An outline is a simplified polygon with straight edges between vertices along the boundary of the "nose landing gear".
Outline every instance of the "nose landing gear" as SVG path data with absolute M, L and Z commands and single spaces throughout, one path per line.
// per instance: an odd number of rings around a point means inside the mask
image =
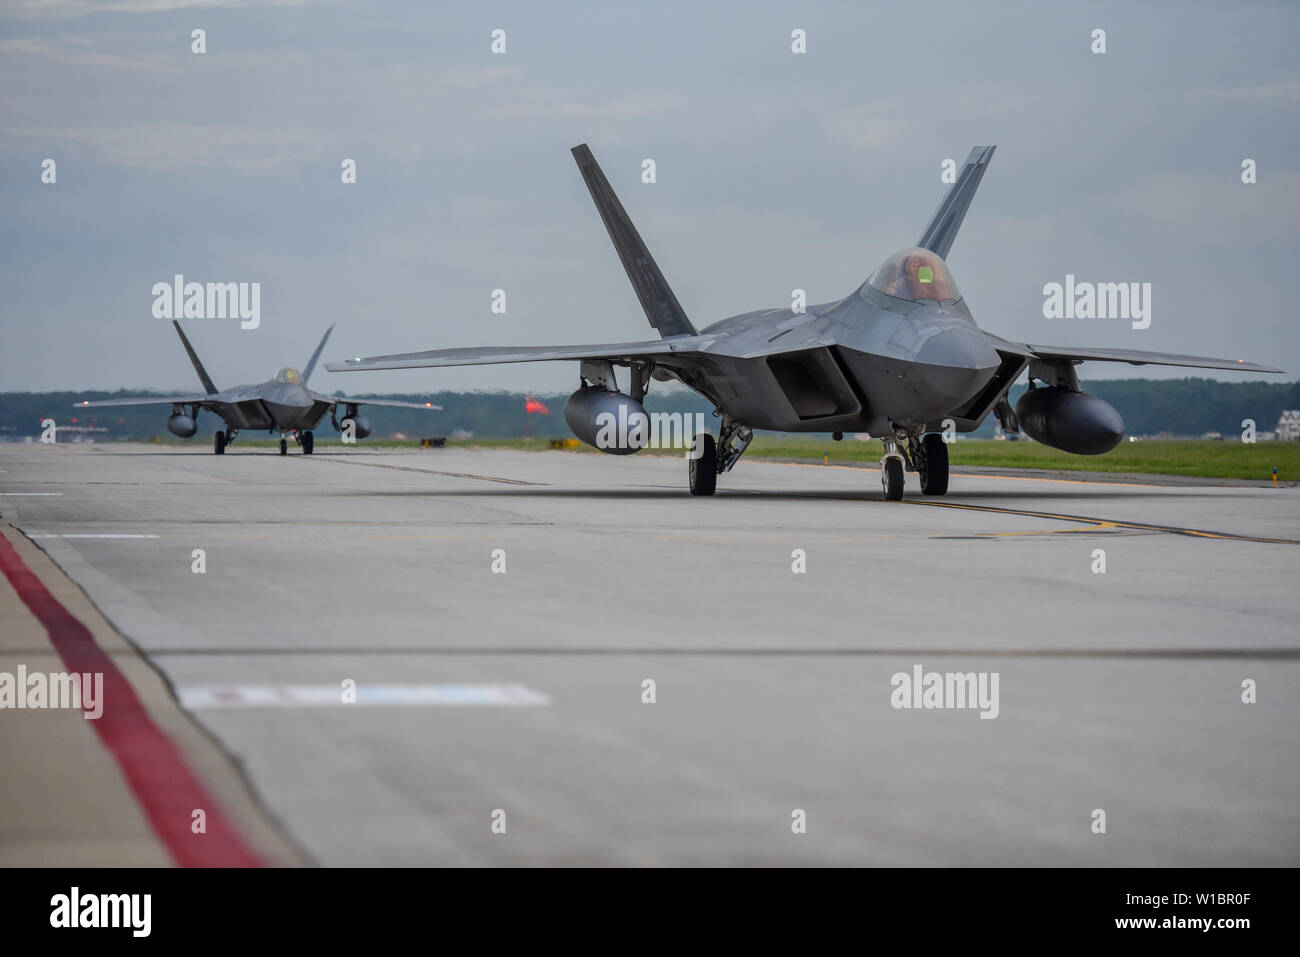
M 918 472 L 922 494 L 930 496 L 946 495 L 949 478 L 949 457 L 947 445 L 940 434 L 912 432 L 899 428 L 893 438 L 881 439 L 885 444 L 885 452 L 881 460 L 882 489 L 886 501 L 898 501 L 902 499 L 906 469 Z
M 886 501 L 898 501 L 902 499 L 905 481 L 905 459 L 896 441 L 890 440 L 883 440 L 885 444 L 885 451 L 880 463 L 881 477 L 883 496 Z

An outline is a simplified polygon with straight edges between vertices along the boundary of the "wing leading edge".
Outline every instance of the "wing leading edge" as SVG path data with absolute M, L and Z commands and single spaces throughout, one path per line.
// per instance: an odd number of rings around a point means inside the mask
M 658 359 L 697 352 L 713 341 L 713 336 L 698 335 L 659 340 L 625 343 L 563 346 L 509 346 L 458 348 L 352 359 L 325 364 L 329 371 L 352 371 L 430 367 L 444 367 L 544 361 L 583 360 L 631 361 L 637 359 Z
M 195 404 L 205 406 L 212 406 L 214 397 L 210 395 L 189 395 L 173 397 L 143 397 L 103 400 L 85 401 L 74 403 L 73 408 L 89 408 L 123 406 L 162 405 L 166 404 L 181 405 Z
M 333 405 L 368 405 L 380 407 L 406 408 L 435 411 L 442 411 L 443 407 L 430 403 L 418 403 L 396 400 L 392 400 L 325 395 L 312 391 L 311 396 L 317 401 Z
M 1057 347 L 1028 344 L 1026 348 L 1038 358 L 1046 360 L 1062 359 L 1066 360 L 1123 362 L 1135 365 L 1145 364 L 1270 373 L 1285 373 L 1283 369 L 1263 365 L 1240 359 L 1232 359 L 1120 349 Z

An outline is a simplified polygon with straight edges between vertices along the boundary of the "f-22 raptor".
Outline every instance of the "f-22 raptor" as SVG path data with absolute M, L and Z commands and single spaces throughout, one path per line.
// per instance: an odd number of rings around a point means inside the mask
M 697 332 L 586 145 L 571 151 L 644 311 L 660 340 L 601 345 L 463 348 L 352 359 L 327 365 L 333 372 L 577 359 L 581 386 L 569 398 L 565 419 L 578 437 L 608 452 L 627 452 L 627 440 L 598 442 L 598 421 L 637 424 L 650 379 L 678 381 L 711 401 L 720 419 L 720 436 L 698 435 L 688 463 L 689 488 L 693 495 L 713 495 L 718 475 L 729 471 L 743 454 L 756 428 L 790 432 L 868 432 L 886 443 L 881 470 L 884 498 L 898 501 L 903 495 L 905 469 L 918 473 L 923 495 L 944 495 L 949 485 L 949 455 L 941 431 L 973 432 L 992 412 L 1008 434 L 1023 430 L 1041 443 L 1078 455 L 1111 451 L 1123 438 L 1123 422 L 1113 406 L 1082 391 L 1074 367 L 1087 360 L 1263 372 L 1283 371 L 1239 360 L 1116 349 L 1043 346 L 1008 341 L 978 328 L 945 261 L 996 147 L 976 147 L 915 245 L 892 254 L 861 286 L 842 299 L 797 312 L 782 307 L 733 316 Z M 1027 370 L 1030 388 L 1011 410 L 1007 390 Z M 628 391 L 620 390 L 613 367 L 629 367 Z
M 280 434 L 279 452 L 287 455 L 287 436 L 292 436 L 304 454 L 312 454 L 314 446 L 314 430 L 328 411 L 334 429 L 352 438 L 366 438 L 371 432 L 371 424 L 358 412 L 361 404 L 439 411 L 442 407 L 428 403 L 421 404 L 392 400 L 347 398 L 324 395 L 310 390 L 306 384 L 335 326 L 328 328 L 302 373 L 292 367 L 281 367 L 271 379 L 261 383 L 218 390 L 177 321 L 173 324 L 206 394 L 85 401 L 73 405 L 77 409 L 104 407 L 172 404 L 172 411 L 167 421 L 168 430 L 180 438 L 192 438 L 197 432 L 197 417 L 200 409 L 211 410 L 222 419 L 227 428 L 214 434 L 214 452 L 220 456 L 241 430 L 264 430 Z M 344 406 L 344 417 L 341 423 L 337 417 L 338 406 Z

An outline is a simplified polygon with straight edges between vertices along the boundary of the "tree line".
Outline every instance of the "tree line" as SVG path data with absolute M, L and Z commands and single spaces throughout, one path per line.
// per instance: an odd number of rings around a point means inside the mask
M 1211 431 L 1228 436 L 1240 433 L 1243 419 L 1253 419 L 1259 431 L 1273 430 L 1283 410 L 1300 408 L 1300 382 L 1226 382 L 1192 377 L 1173 380 L 1122 379 L 1086 382 L 1085 389 L 1112 404 L 1123 417 L 1129 436 L 1167 434 L 1196 437 Z M 364 411 L 374 425 L 376 438 L 400 433 L 412 438 L 449 436 L 467 432 L 479 437 L 513 437 L 528 434 L 541 438 L 568 436 L 562 413 L 567 395 L 535 395 L 550 413 L 526 413 L 524 393 L 440 392 L 428 394 L 395 394 L 369 397 L 434 403 L 445 408 L 440 413 L 373 407 Z M 42 419 L 51 418 L 60 426 L 77 426 L 107 429 L 96 440 L 172 438 L 164 425 L 170 411 L 167 406 L 75 410 L 75 402 L 151 394 L 149 392 L 86 392 L 0 393 L 0 440 L 40 435 Z M 644 403 L 648 411 L 702 413 L 711 422 L 712 405 L 692 392 L 676 391 L 652 393 Z M 214 413 L 200 413 L 201 436 L 216 431 L 221 425 Z M 992 416 L 976 435 L 993 435 Z M 1011 390 L 1012 405 L 1026 387 L 1020 384 Z M 326 420 L 321 429 L 322 438 L 333 432 Z

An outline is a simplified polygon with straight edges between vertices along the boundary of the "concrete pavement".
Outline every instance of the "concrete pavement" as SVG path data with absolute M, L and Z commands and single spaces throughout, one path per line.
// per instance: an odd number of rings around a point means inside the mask
M 688 497 L 681 459 L 453 449 L 401 452 L 330 448 L 305 456 L 110 446 L 0 447 L 0 516 L 33 539 L 193 709 L 192 718 L 221 745 L 283 841 L 319 864 L 1292 864 L 1300 862 L 1300 645 L 1296 573 L 1300 568 L 1300 491 L 954 476 L 947 498 L 922 500 L 912 475 L 904 503 L 883 503 L 874 470 L 741 461 L 711 500 Z M 892 677 L 920 665 L 924 671 L 999 673 L 999 715 L 891 707 Z M 348 680 L 399 703 L 310 703 Z M 518 686 L 546 703 L 502 705 L 500 689 Z M 1257 682 L 1258 703 L 1241 702 L 1245 680 Z M 206 573 L 193 573 L 193 549 L 205 551 Z M 795 811 L 806 812 L 807 833 L 791 832 Z M 1105 810 L 1106 834 L 1092 832 L 1095 810 Z M 646 679 L 654 681 L 655 704 L 642 703 Z

